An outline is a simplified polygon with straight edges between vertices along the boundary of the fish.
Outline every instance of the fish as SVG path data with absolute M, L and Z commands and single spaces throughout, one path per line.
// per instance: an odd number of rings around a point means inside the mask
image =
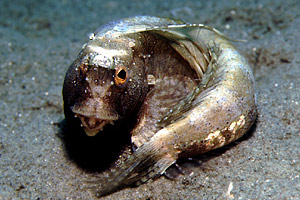
M 99 135 L 106 125 L 134 116 L 136 118 L 134 126 L 130 131 L 131 140 L 134 151 L 106 180 L 97 180 L 95 185 L 102 183 L 100 188 L 95 187 L 97 197 L 105 196 L 127 187 L 138 186 L 153 180 L 164 174 L 166 170 L 180 158 L 186 158 L 201 154 L 226 145 L 242 137 L 254 124 L 257 114 L 257 108 L 254 78 L 251 68 L 245 58 L 232 43 L 233 40 L 229 38 L 216 29 L 202 24 L 191 24 L 175 19 L 147 16 L 136 16 L 111 22 L 102 26 L 90 35 L 88 42 L 84 44 L 78 56 L 68 69 L 64 80 L 63 91 L 64 110 L 67 123 L 72 124 L 77 118 L 87 136 Z

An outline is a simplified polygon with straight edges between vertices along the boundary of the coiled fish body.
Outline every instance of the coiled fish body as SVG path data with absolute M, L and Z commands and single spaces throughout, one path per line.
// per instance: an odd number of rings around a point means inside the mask
M 133 145 L 138 148 L 110 177 L 104 187 L 98 188 L 97 195 L 102 196 L 112 193 L 123 187 L 142 184 L 163 174 L 168 167 L 175 163 L 177 159 L 203 153 L 223 146 L 241 137 L 250 129 L 256 118 L 256 100 L 253 75 L 250 67 L 245 59 L 230 42 L 228 38 L 216 30 L 207 26 L 198 24 L 186 24 L 177 20 L 145 16 L 139 16 L 114 22 L 102 27 L 95 32 L 67 73 L 64 85 L 64 98 L 66 118 L 78 115 L 88 135 L 92 135 L 100 131 L 105 124 L 126 117 L 126 113 L 134 112 L 130 108 L 138 106 L 137 123 L 135 127 L 131 132 Z M 134 98 L 129 96 L 130 107 L 126 101 L 121 110 L 111 102 L 123 102 L 118 100 L 111 100 L 107 97 L 118 99 L 112 93 L 125 94 L 126 99 L 130 92 Z M 88 98 L 81 94 L 82 90 L 72 88 L 74 81 L 78 83 L 83 77 L 88 77 L 81 86 L 91 91 Z M 106 81 L 97 90 L 93 89 L 96 76 Z M 98 68 L 97 75 L 88 76 L 87 72 L 92 66 Z M 74 69 L 81 70 L 82 75 L 75 74 Z M 132 67 L 119 68 L 119 66 L 136 66 Z M 109 91 L 111 96 L 103 97 Z M 97 95 L 98 101 L 92 100 Z M 168 61 L 161 63 L 162 58 Z M 168 92 L 172 98 L 168 98 Z

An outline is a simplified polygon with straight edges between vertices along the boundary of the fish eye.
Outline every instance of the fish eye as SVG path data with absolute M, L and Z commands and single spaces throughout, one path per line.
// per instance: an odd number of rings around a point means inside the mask
M 120 66 L 116 68 L 115 72 L 114 81 L 117 86 L 121 86 L 121 87 L 126 85 L 128 77 L 128 71 L 126 67 L 124 66 Z

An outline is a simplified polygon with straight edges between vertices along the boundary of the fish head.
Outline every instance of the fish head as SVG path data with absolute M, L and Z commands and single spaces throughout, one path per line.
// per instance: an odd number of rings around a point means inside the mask
M 128 38 L 119 38 L 113 39 L 99 38 L 95 38 L 84 45 L 76 60 L 72 63 L 67 72 L 65 77 L 63 89 L 64 110 L 67 122 L 74 123 L 74 118 L 80 118 L 81 125 L 88 136 L 93 136 L 100 132 L 106 124 L 112 124 L 116 121 L 122 119 L 136 111 L 142 103 L 147 93 L 147 83 L 144 71 L 144 62 L 137 56 L 134 50 L 134 42 Z

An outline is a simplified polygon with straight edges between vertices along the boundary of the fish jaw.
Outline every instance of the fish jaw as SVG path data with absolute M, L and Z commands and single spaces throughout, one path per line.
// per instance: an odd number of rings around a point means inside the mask
M 82 126 L 87 136 L 93 136 L 97 135 L 101 130 L 102 132 L 103 127 L 107 124 L 114 124 L 114 120 L 108 119 L 101 119 L 93 117 L 89 117 L 81 115 L 75 115 L 75 117 L 77 117 L 81 120 Z
M 76 117 L 80 119 L 82 128 L 88 136 L 94 136 L 102 130 L 106 124 L 112 124 L 119 119 L 119 115 L 112 109 L 108 109 L 108 105 L 104 105 L 102 100 L 101 102 L 97 101 L 99 103 L 95 103 L 96 101 L 95 99 L 91 99 L 74 105 L 71 109 L 74 114 L 74 117 Z

